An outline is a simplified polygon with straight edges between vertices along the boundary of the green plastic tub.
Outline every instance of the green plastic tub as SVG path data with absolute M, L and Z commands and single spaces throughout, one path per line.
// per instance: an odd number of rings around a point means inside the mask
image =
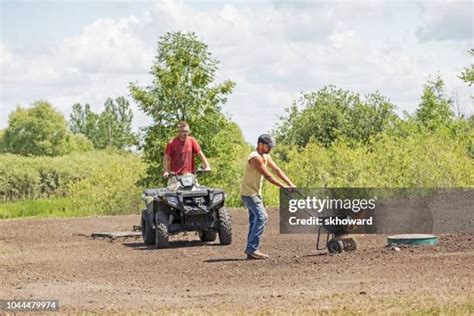
M 402 235 L 396 235 L 390 236 L 386 239 L 388 239 L 388 245 L 390 246 L 405 245 L 436 245 L 438 242 L 438 237 L 434 235 L 424 234 L 404 234 Z

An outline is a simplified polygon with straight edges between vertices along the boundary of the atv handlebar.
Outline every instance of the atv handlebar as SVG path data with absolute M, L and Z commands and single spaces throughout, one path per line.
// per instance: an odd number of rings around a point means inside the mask
M 210 172 L 212 170 L 202 169 L 201 168 L 196 170 L 196 174 L 202 174 Z M 174 172 L 169 172 L 168 175 L 169 178 L 173 177 L 179 180 L 180 175 L 178 175 Z
M 200 168 L 196 170 L 196 174 L 201 174 L 208 173 L 212 170 L 208 169 L 204 169 Z

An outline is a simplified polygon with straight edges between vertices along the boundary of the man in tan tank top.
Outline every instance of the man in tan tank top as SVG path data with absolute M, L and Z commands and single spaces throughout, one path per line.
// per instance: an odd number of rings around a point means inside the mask
M 271 158 L 269 154 L 274 145 L 272 138 L 267 134 L 262 134 L 258 139 L 257 147 L 247 158 L 243 180 L 240 188 L 240 192 L 243 203 L 249 209 L 249 230 L 245 252 L 247 255 L 247 259 L 265 259 L 269 256 L 259 251 L 260 238 L 264 231 L 268 219 L 268 215 L 263 204 L 261 189 L 264 178 L 273 184 L 281 188 L 294 188 L 295 186 L 282 170 L 276 164 Z M 272 170 L 284 183 L 277 179 L 269 172 L 268 168 Z

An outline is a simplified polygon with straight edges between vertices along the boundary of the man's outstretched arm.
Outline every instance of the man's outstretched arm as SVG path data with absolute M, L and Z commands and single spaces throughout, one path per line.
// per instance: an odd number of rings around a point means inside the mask
M 273 158 L 269 157 L 268 165 L 271 170 L 281 179 L 290 187 L 296 187 L 294 184 L 288 177 L 276 164 L 272 159 Z
M 284 183 L 281 182 L 272 175 L 269 171 L 265 165 L 263 158 L 260 156 L 256 156 L 249 161 L 249 163 L 261 173 L 265 178 L 267 180 L 273 184 L 277 186 L 282 188 L 286 187 Z
M 204 166 L 204 169 L 207 170 L 211 170 L 211 168 L 206 157 L 202 151 L 203 150 L 199 151 L 198 155 L 200 158 Z
M 170 169 L 170 157 L 165 153 L 163 157 L 163 168 L 164 174 L 163 172 L 163 177 L 168 178 Z

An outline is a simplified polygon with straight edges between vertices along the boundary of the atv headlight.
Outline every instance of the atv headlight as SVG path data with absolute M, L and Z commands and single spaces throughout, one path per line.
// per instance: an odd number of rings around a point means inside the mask
M 178 200 L 176 196 L 167 196 L 166 199 L 167 203 L 171 205 L 177 206 L 178 202 Z
M 214 195 L 213 200 L 213 204 L 216 204 L 220 202 L 224 199 L 224 194 L 222 193 L 218 193 Z
M 193 185 L 195 181 L 195 179 L 194 175 L 190 174 L 185 174 L 181 176 L 181 182 L 184 187 L 188 187 Z

